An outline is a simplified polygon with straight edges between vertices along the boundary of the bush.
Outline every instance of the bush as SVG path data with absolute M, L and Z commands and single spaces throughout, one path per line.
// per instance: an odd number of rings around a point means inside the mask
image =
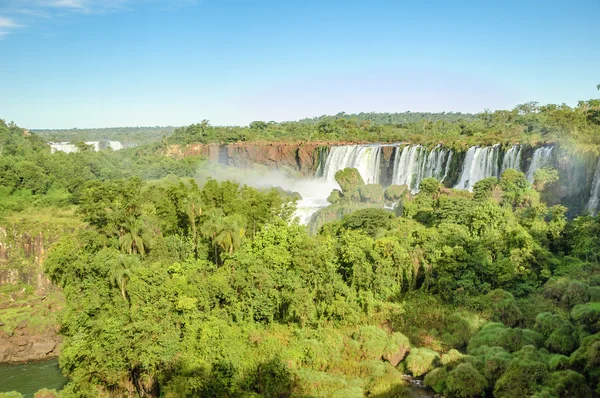
M 582 304 L 576 305 L 571 312 L 571 316 L 575 323 L 580 326 L 585 330 L 591 333 L 595 333 L 600 332 L 600 302 L 591 302 L 593 303 Z
M 358 332 L 354 333 L 352 337 L 360 344 L 360 350 L 364 359 L 380 359 L 388 345 L 389 341 L 387 333 L 379 327 L 373 326 L 362 326 Z
M 446 385 L 445 394 L 452 397 L 458 397 L 467 398 L 483 396 L 487 385 L 487 379 L 482 375 L 469 363 L 464 363 L 459 365 L 449 373 L 446 379 Z
M 531 396 L 542 383 L 544 382 L 548 375 L 548 371 L 547 367 L 544 363 L 527 359 L 514 358 L 510 363 L 506 371 L 498 380 L 495 385 L 494 392 L 494 397 L 499 398 L 510 398 Z
M 589 286 L 583 282 L 577 281 L 571 281 L 568 285 L 561 299 L 561 304 L 569 308 L 579 304 L 583 304 L 589 301 L 590 297 L 589 292 Z
M 360 197 L 362 202 L 378 203 L 383 202 L 384 194 L 383 187 L 378 184 L 370 184 L 364 185 L 359 187 L 359 191 Z
M 563 354 L 567 355 L 573 352 L 577 347 L 578 342 L 576 336 L 576 331 L 574 327 L 569 322 L 565 322 L 562 326 L 558 327 L 555 331 L 551 333 L 545 343 L 547 348 L 552 352 Z
M 353 168 L 346 168 L 335 173 L 335 179 L 338 183 L 341 188 L 342 193 L 345 198 L 349 200 L 359 200 L 360 198 L 358 191 L 360 187 L 365 185 L 363 180 L 360 174 L 357 169 Z
M 549 379 L 546 384 L 549 388 L 550 392 L 556 396 L 561 397 L 589 397 L 593 396 L 592 390 L 588 386 L 584 376 L 572 370 L 565 370 L 550 374 Z
M 540 346 L 544 340 L 543 335 L 531 330 L 527 329 L 514 328 L 514 329 L 507 328 L 503 325 L 498 323 L 489 323 L 483 327 L 481 331 L 474 336 L 469 342 L 468 349 L 469 353 L 483 346 L 494 347 L 494 346 L 501 347 L 510 352 L 517 351 L 527 345 Z
M 566 320 L 559 315 L 549 312 L 542 312 L 537 315 L 535 323 L 534 330 L 540 333 L 546 337 L 550 336 L 554 331 L 564 324 L 565 324 Z
M 491 386 L 493 386 L 506 370 L 513 358 L 512 355 L 502 348 L 500 347 L 489 347 L 485 346 L 476 350 L 473 354 L 476 359 L 481 359 L 481 366 L 484 375 L 489 381 Z
M 490 292 L 486 295 L 486 300 L 488 304 L 488 310 L 493 321 L 501 322 L 508 326 L 514 326 L 522 320 L 523 316 L 520 310 L 517 306 L 514 296 L 509 292 L 499 289 L 497 289 Z
M 388 344 L 385 348 L 383 354 L 383 358 L 387 360 L 392 366 L 397 366 L 399 362 L 403 360 L 407 353 L 410 349 L 410 341 L 406 336 L 398 332 L 394 332 L 390 337 Z
M 397 202 L 401 200 L 408 191 L 409 189 L 407 185 L 390 185 L 385 189 L 384 194 L 385 199 L 392 202 Z
M 434 369 L 428 373 L 426 375 L 424 379 L 424 384 L 429 387 L 433 389 L 435 392 L 440 393 L 444 391 L 446 387 L 446 380 L 448 373 L 445 368 L 441 367 Z
M 430 349 L 426 348 L 416 348 L 412 349 L 406 360 L 406 364 L 407 368 L 414 376 L 418 377 L 428 372 L 435 366 L 435 362 L 439 359 L 439 355 L 434 351 Z

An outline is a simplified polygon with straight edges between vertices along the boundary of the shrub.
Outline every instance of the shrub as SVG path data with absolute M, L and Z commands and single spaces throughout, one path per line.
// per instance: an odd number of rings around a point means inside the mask
M 585 330 L 591 333 L 595 333 L 600 332 L 600 302 L 591 302 L 593 303 L 582 304 L 576 305 L 571 312 L 571 316 L 575 323 L 580 326 Z
M 439 359 L 439 355 L 434 351 L 430 349 L 426 348 L 416 348 L 412 349 L 406 360 L 406 364 L 407 368 L 414 376 L 418 377 L 430 371 L 435 365 L 436 360 Z
M 360 197 L 362 202 L 378 203 L 383 202 L 384 194 L 383 187 L 378 184 L 370 184 L 364 185 L 359 187 L 359 191 Z
M 536 331 L 547 337 L 566 322 L 561 316 L 550 312 L 542 312 L 537 315 L 536 318 L 534 329 Z
M 523 316 L 520 310 L 517 306 L 514 296 L 509 292 L 499 289 L 497 289 L 490 292 L 486 295 L 486 300 L 488 304 L 488 310 L 490 313 L 492 321 L 501 322 L 508 326 L 514 326 L 522 320 Z
M 363 326 L 352 336 L 360 345 L 360 350 L 364 359 L 380 359 L 389 343 L 388 334 L 382 329 L 375 326 Z
M 561 299 L 561 304 L 565 305 L 566 307 L 571 308 L 576 305 L 581 304 L 588 302 L 590 298 L 589 291 L 589 286 L 583 282 L 577 281 L 571 281 L 568 285 Z
M 497 381 L 494 388 L 494 397 L 499 398 L 505 398 L 524 397 L 531 396 L 534 392 L 545 380 L 548 375 L 547 367 L 544 363 L 527 359 L 514 358 L 510 363 L 505 373 Z
M 546 385 L 550 387 L 551 392 L 556 396 L 561 397 L 590 397 L 594 395 L 591 390 L 587 385 L 585 377 L 577 372 L 570 370 L 565 370 L 563 371 L 553 372 L 549 377 Z
M 573 352 L 577 347 L 578 342 L 576 336 L 576 331 L 574 327 L 569 322 L 565 322 L 565 323 L 552 332 L 545 342 L 547 348 L 552 352 L 563 354 L 567 355 Z
M 495 347 L 493 346 L 501 347 L 510 352 L 517 351 L 527 345 L 539 346 L 544 342 L 543 335 L 528 329 L 513 328 L 515 329 L 507 328 L 503 325 L 498 323 L 489 323 L 483 327 L 481 331 L 474 336 L 470 341 L 468 347 L 468 352 L 470 352 L 484 346 Z
M 406 336 L 398 332 L 394 332 L 390 337 L 387 345 L 384 350 L 383 354 L 383 358 L 387 360 L 392 366 L 397 366 L 399 362 L 403 360 L 407 353 L 410 349 L 410 341 Z
M 487 379 L 482 375 L 469 363 L 464 363 L 459 365 L 449 373 L 446 379 L 446 385 L 445 394 L 449 396 L 467 398 L 483 396 L 487 385 Z
M 408 191 L 408 189 L 409 189 L 407 185 L 390 185 L 385 189 L 384 194 L 385 199 L 394 202 L 400 201 Z
M 434 369 L 428 373 L 426 375 L 424 379 L 424 384 L 429 387 L 433 389 L 435 392 L 440 393 L 444 391 L 446 387 L 446 380 L 448 373 L 445 368 L 441 367 Z
M 457 350 L 455 349 L 451 349 L 446 353 L 441 355 L 441 363 L 444 365 L 449 365 L 460 361 L 464 356 L 464 355 Z

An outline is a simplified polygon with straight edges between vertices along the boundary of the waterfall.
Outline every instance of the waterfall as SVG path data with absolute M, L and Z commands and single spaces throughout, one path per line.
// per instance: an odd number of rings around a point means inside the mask
M 500 147 L 498 144 L 490 147 L 471 147 L 467 152 L 459 180 L 455 187 L 459 189 L 465 189 L 471 191 L 476 182 L 489 177 L 499 177 L 499 159 Z
M 452 155 L 451 151 L 438 146 L 430 150 L 420 145 L 408 145 L 401 148 L 395 148 L 395 161 L 393 168 L 392 184 L 401 185 L 407 185 L 413 192 L 417 192 L 421 181 L 426 178 L 433 177 L 441 181 L 447 176 L 449 169 L 449 165 Z
M 124 147 L 122 143 L 117 141 L 88 141 L 84 143 L 87 145 L 91 145 L 96 152 L 100 151 L 101 148 L 110 148 L 115 151 L 123 149 Z M 59 143 L 50 143 L 51 149 L 51 153 L 54 153 L 58 151 L 69 153 L 78 152 L 76 145 L 68 142 L 63 142 Z
M 335 175 L 337 171 L 347 168 L 356 168 L 366 184 L 372 184 L 379 183 L 381 159 L 381 145 L 351 145 L 349 146 L 342 146 L 332 147 L 325 163 L 323 176 L 328 183 L 335 183 Z
M 543 147 L 537 148 L 534 152 L 531 163 L 526 174 L 528 181 L 533 182 L 534 176 L 535 171 L 539 169 L 551 165 L 551 156 L 553 148 L 552 146 Z
M 55 153 L 55 152 L 59 151 L 67 153 L 77 152 L 77 149 L 75 145 L 67 142 L 63 142 L 59 143 L 50 143 L 51 151 L 51 153 Z
M 122 143 L 118 141 L 107 141 L 107 147 L 115 151 L 117 151 L 123 149 L 124 147 Z
M 500 176 L 508 169 L 514 169 L 521 172 L 521 159 L 522 149 L 521 145 L 515 145 L 506 151 L 503 159 Z
M 599 205 L 600 201 L 600 159 L 599 159 L 596 167 L 593 179 L 590 198 L 588 203 L 587 208 L 589 212 L 595 215 Z

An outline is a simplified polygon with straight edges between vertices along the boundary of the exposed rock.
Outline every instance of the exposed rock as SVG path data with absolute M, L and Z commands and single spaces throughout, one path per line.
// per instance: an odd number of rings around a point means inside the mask
M 319 165 L 320 148 L 326 148 L 334 144 L 339 145 L 345 143 L 315 142 L 239 142 L 228 144 L 204 144 L 170 145 L 166 152 L 168 156 L 180 158 L 201 155 L 213 162 L 241 168 L 249 168 L 256 164 L 265 165 L 272 169 L 292 169 L 306 175 L 313 175 Z
M 0 363 L 15 363 L 42 360 L 58 356 L 60 339 L 58 336 L 51 334 L 45 334 L 43 335 L 21 336 L 4 336 L 0 337 Z

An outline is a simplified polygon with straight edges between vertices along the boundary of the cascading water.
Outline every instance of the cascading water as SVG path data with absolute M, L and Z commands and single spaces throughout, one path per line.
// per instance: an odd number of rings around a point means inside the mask
M 62 142 L 60 143 L 50 143 L 51 151 L 51 153 L 54 153 L 58 151 L 69 153 L 77 152 L 78 151 L 76 146 L 67 142 Z
M 554 147 L 550 146 L 543 147 L 537 148 L 534 152 L 531 163 L 527 171 L 526 175 L 528 182 L 534 182 L 534 175 L 535 171 L 541 168 L 549 166 L 551 163 L 551 156 Z
M 600 159 L 599 159 L 596 167 L 593 179 L 590 198 L 587 206 L 587 210 L 592 214 L 596 214 L 598 207 L 600 203 Z
M 352 145 L 350 146 L 340 146 L 332 147 L 326 160 L 323 172 L 323 176 L 328 183 L 335 183 L 335 175 L 337 171 L 347 168 L 357 168 L 365 183 L 370 184 L 374 184 L 379 183 L 380 176 L 381 156 L 381 145 Z
M 500 175 L 508 169 L 514 169 L 521 172 L 521 165 L 522 149 L 521 145 L 514 145 L 509 149 L 505 152 L 502 163 Z
M 489 177 L 499 177 L 499 163 L 500 145 L 495 145 L 490 147 L 471 147 L 467 152 L 463 166 L 462 172 L 460 176 L 459 181 L 454 188 L 470 190 L 471 192 L 476 182 Z
M 124 148 L 123 143 L 116 141 L 88 141 L 84 143 L 93 147 L 94 151 L 98 152 L 102 148 L 109 148 L 116 151 Z M 76 145 L 68 142 L 64 142 L 60 143 L 50 143 L 51 149 L 51 153 L 54 153 L 58 151 L 69 153 L 78 152 Z
M 123 149 L 124 147 L 122 143 L 118 141 L 107 141 L 107 147 L 115 151 L 117 151 Z
M 447 176 L 452 155 L 451 151 L 438 146 L 434 148 L 430 151 L 426 148 L 420 145 L 408 145 L 401 148 L 395 148 L 395 162 L 393 168 L 392 184 L 401 185 L 406 185 L 414 192 L 418 191 L 419 185 L 422 180 L 429 177 L 433 177 L 441 181 Z

